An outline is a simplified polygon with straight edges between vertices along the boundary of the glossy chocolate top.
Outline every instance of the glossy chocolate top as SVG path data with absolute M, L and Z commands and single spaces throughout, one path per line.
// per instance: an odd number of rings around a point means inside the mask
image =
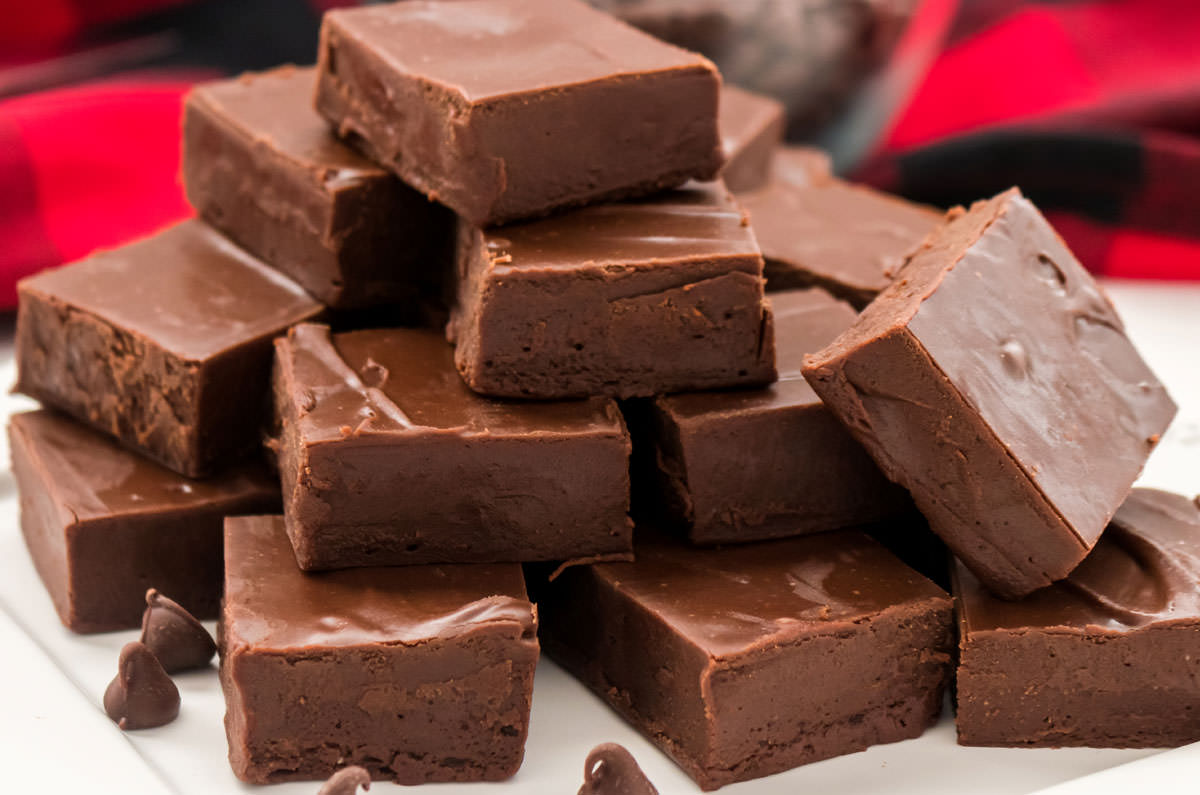
M 137 334 L 187 360 L 200 361 L 253 340 L 278 333 L 291 324 L 316 316 L 324 308 L 293 282 L 224 238 L 201 221 L 190 219 L 123 247 L 98 253 L 73 264 L 40 273 L 23 281 L 22 288 L 41 292 Z
M 683 393 L 657 398 L 659 405 L 679 416 L 697 416 L 713 412 L 780 408 L 821 404 L 820 399 L 803 378 L 801 371 L 804 356 L 822 349 L 852 325 L 858 314 L 847 304 L 834 298 L 819 288 L 773 292 L 769 297 L 774 312 L 776 363 L 779 376 L 778 382 L 761 389 Z
M 276 651 L 383 644 L 417 645 L 435 639 L 450 639 L 486 627 L 513 627 L 523 636 L 532 636 L 536 628 L 533 607 L 526 595 L 520 564 L 432 565 L 349 569 L 308 574 L 299 571 L 281 516 L 228 517 L 225 528 L 226 584 L 223 613 L 223 636 L 226 647 L 247 647 Z
M 257 144 L 266 147 L 310 169 L 315 181 L 327 184 L 368 177 L 377 178 L 389 176 L 388 172 L 339 141 L 332 133 L 328 123 L 314 110 L 315 69 L 284 66 L 259 74 L 245 74 L 236 78 L 199 85 L 189 95 L 187 102 L 207 109 Z
M 1087 558 L 1065 579 L 1015 602 L 993 597 L 961 564 L 956 564 L 955 587 L 963 629 L 969 632 L 1009 629 L 1060 627 L 1083 629 L 1093 627 L 1119 632 L 1174 620 L 1200 620 L 1200 510 L 1191 499 L 1167 492 L 1140 488 L 1133 491 Z
M 645 532 L 640 535 L 634 563 L 596 564 L 595 573 L 657 616 L 712 657 L 722 657 L 814 631 L 825 631 L 835 622 L 856 621 L 909 602 L 950 598 L 930 581 L 913 571 L 871 538 L 860 532 L 842 531 L 781 540 L 720 548 L 700 548 Z
M 721 182 L 695 183 L 642 200 L 588 206 L 564 215 L 484 231 L 486 243 L 495 274 L 518 273 L 525 268 L 569 268 L 605 266 L 652 265 L 661 260 L 707 260 L 725 257 L 758 257 L 757 243 L 737 203 Z
M 468 103 L 520 93 L 660 71 L 689 69 L 715 72 L 715 67 L 703 57 L 655 39 L 577 0 L 409 0 L 399 3 L 330 11 L 324 24 L 360 40 L 395 69 L 456 90 Z
M 46 410 L 15 414 L 10 420 L 12 432 L 21 436 L 38 457 L 56 491 L 56 497 L 80 521 L 111 516 L 187 509 L 256 497 L 267 499 L 279 493 L 279 481 L 260 460 L 249 461 L 216 477 L 200 480 L 189 479 L 160 466 L 71 420 Z
M 1175 413 L 1176 407 L 1126 335 L 1121 321 L 1107 297 L 1033 205 L 1015 189 L 973 206 L 969 212 L 944 226 L 903 272 L 914 290 L 912 299 L 899 294 L 867 311 L 879 310 L 874 324 L 891 314 L 895 325 L 903 322 L 1031 479 L 1088 547 L 1094 543 Z
M 934 210 L 864 187 L 836 181 L 808 186 L 792 181 L 775 179 L 762 189 L 738 195 L 747 211 L 765 257 L 809 271 L 855 289 L 877 291 L 887 286 L 906 258 L 941 221 L 942 215 Z
M 604 398 L 550 402 L 526 402 L 489 399 L 467 389 L 455 366 L 452 348 L 441 333 L 420 329 L 373 329 L 331 334 L 326 326 L 304 324 L 290 330 L 286 343 L 281 341 L 277 350 L 293 357 L 297 382 L 306 386 L 306 394 L 300 396 L 303 409 L 302 430 L 305 440 L 338 439 L 351 433 L 444 431 L 465 435 L 528 436 L 576 434 L 620 436 L 626 433 L 614 400 Z

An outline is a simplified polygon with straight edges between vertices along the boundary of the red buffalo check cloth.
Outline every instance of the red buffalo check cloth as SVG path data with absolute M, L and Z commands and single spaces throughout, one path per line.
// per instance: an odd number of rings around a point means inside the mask
M 912 198 L 943 206 L 968 202 L 1017 184 L 1044 209 L 1084 263 L 1097 272 L 1124 277 L 1200 280 L 1200 0 L 1066 0 L 1020 3 L 1009 0 L 962 0 L 949 40 L 880 147 L 855 176 Z M 91 29 L 195 4 L 184 0 L 123 0 L 102 4 L 81 0 L 43 0 L 0 28 L 0 93 L 10 86 L 10 95 L 0 101 L 0 309 L 15 306 L 15 282 L 25 275 L 143 235 L 189 213 L 178 179 L 181 99 L 201 65 L 234 72 L 248 64 L 221 58 L 222 50 L 197 46 L 194 59 L 163 57 L 152 73 L 127 69 L 121 77 L 13 95 L 11 85 L 45 80 L 47 58 L 69 77 L 90 66 L 86 58 L 54 56 L 71 50 Z M 134 28 L 129 34 L 146 52 L 169 51 L 170 39 Z M 282 25 L 281 0 L 257 2 L 275 32 Z M 128 56 L 119 44 L 91 50 L 93 60 Z M 228 13 L 246 13 L 250 0 L 240 0 Z M 312 25 L 323 4 L 308 2 Z M 200 20 L 221 17 L 223 9 L 210 9 Z

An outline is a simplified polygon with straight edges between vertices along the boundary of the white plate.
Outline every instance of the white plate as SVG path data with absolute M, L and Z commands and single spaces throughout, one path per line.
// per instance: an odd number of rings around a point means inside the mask
M 0 443 L 5 469 L 0 472 L 0 642 L 4 719 L 0 724 L 0 768 L 5 793 L 142 793 L 171 792 L 202 795 L 256 791 L 234 779 L 227 762 L 222 720 L 224 705 L 215 669 L 179 676 L 182 712 L 176 723 L 158 729 L 122 734 L 102 713 L 99 698 L 115 671 L 118 650 L 136 631 L 77 637 L 62 628 L 25 552 L 17 524 L 17 508 L 5 441 Z M 727 795 L 765 795 L 769 793 L 840 795 L 852 793 L 1021 795 L 1057 785 L 1056 795 L 1130 792 L 1130 780 L 1157 793 L 1183 792 L 1181 771 L 1200 769 L 1200 748 L 1169 752 L 1082 749 L 1030 750 L 957 747 L 952 719 L 948 715 L 920 738 L 818 763 L 778 775 L 725 788 Z M 517 777 L 503 784 L 438 785 L 429 790 L 437 795 L 485 795 L 490 792 L 570 795 L 581 783 L 584 756 L 597 743 L 616 740 L 630 748 L 661 793 L 695 793 L 699 790 L 672 762 L 622 721 L 599 700 L 548 661 L 538 668 L 529 741 L 524 765 Z M 1200 286 L 1109 282 L 1108 287 L 1139 347 L 1181 406 L 1180 415 L 1147 466 L 1141 483 L 1191 494 L 1200 491 L 1200 369 L 1195 366 L 1195 347 L 1200 344 Z M 262 790 L 273 795 L 313 795 L 319 784 L 293 783 Z M 0 348 L 0 381 L 12 382 L 11 344 L 5 341 Z M 0 397 L 0 419 L 33 404 L 20 397 Z M 1135 765 L 1075 781 L 1083 776 L 1146 757 Z M 370 793 L 400 791 L 389 784 L 376 782 Z

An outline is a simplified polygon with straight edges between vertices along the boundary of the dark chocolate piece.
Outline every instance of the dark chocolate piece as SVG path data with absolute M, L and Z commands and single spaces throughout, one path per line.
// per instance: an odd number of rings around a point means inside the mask
M 59 414 L 43 410 L 13 415 L 9 424 L 10 452 L 20 498 L 20 527 L 35 566 L 64 625 L 76 632 L 87 633 L 139 627 L 148 588 L 159 587 L 175 596 L 197 616 L 214 619 L 218 613 L 222 582 L 222 520 L 226 514 L 276 512 L 280 503 L 278 480 L 259 459 L 248 461 L 215 478 L 194 482 L 152 463 Z
M 782 292 L 772 296 L 779 382 L 763 389 L 688 393 L 655 398 L 650 405 L 653 427 L 649 437 L 635 438 L 635 445 L 654 450 L 656 483 L 652 495 L 639 494 L 638 503 L 659 505 L 695 544 L 748 541 L 844 528 L 896 514 L 912 507 L 906 492 L 883 477 L 875 463 L 826 408 L 800 374 L 804 354 L 822 349 L 856 321 L 857 312 L 820 290 Z
M 414 0 L 375 7 L 337 10 L 325 14 L 321 32 L 317 108 L 347 137 L 418 190 L 450 207 L 472 223 L 482 226 L 545 214 L 556 209 L 608 199 L 648 194 L 692 179 L 713 179 L 724 162 L 717 127 L 719 74 L 707 59 L 654 39 L 576 0 L 462 0 L 452 3 Z
M 158 727 L 171 722 L 178 716 L 180 705 L 179 691 L 151 650 L 141 643 L 135 641 L 125 645 L 120 652 L 118 673 L 106 689 L 103 699 L 104 711 L 123 730 L 135 730 Z
M 242 780 L 260 784 L 291 780 L 322 780 L 346 764 L 364 767 L 372 777 L 409 785 L 437 781 L 496 781 L 513 776 L 523 757 L 538 648 L 534 609 L 526 595 L 519 564 L 363 568 L 313 574 L 297 570 L 281 517 L 240 517 L 226 522 L 226 588 L 221 628 L 221 679 L 227 702 L 226 723 L 232 769 Z
M 720 175 L 731 191 L 746 191 L 762 186 L 770 175 L 773 157 L 784 136 L 785 110 L 783 104 L 767 96 L 746 91 L 730 85 L 723 85 L 720 96 L 719 124 L 726 163 Z
M 327 306 L 341 308 L 388 304 L 415 309 L 424 293 L 435 293 L 453 265 L 453 214 L 406 186 L 389 172 L 338 141 L 312 106 L 316 70 L 285 67 L 265 73 L 200 85 L 186 98 L 184 118 L 183 175 L 188 198 L 201 216 L 240 245 L 290 277 Z
M 748 213 L 766 261 L 765 271 L 769 290 L 819 286 L 861 309 L 888 285 L 908 257 L 941 222 L 942 213 L 872 189 L 835 180 L 803 187 L 785 179 L 776 179 L 763 188 L 738 197 Z
M 155 655 L 168 674 L 191 669 L 207 667 L 217 650 L 215 641 L 199 621 L 180 605 L 152 588 L 146 592 L 146 609 L 143 617 L 140 641 Z
M 918 507 L 953 551 L 995 594 L 1014 599 L 1066 576 L 1082 560 L 1121 503 L 1177 408 L 1130 342 L 1112 305 L 1034 206 L 1015 189 L 950 216 L 906 265 L 900 277 L 867 308 L 856 324 L 825 350 L 805 359 L 804 375 L 816 392 L 870 452 L 886 475 L 909 489 Z
M 961 564 L 955 570 L 955 590 L 960 629 L 960 659 L 957 676 L 958 738 L 963 745 L 1018 746 L 1167 747 L 1200 741 L 1200 600 L 1200 511 L 1187 497 L 1149 489 L 1134 489 L 1088 557 L 1064 579 L 1013 603 L 993 597 Z
M 258 445 L 266 414 L 272 338 L 292 324 L 318 315 L 322 308 L 297 285 L 237 247 L 197 220 L 174 225 L 148 238 L 20 281 L 16 339 L 17 377 L 16 390 L 62 410 L 174 470 L 191 477 L 212 474 Z
M 658 795 L 658 791 L 647 778 L 635 759 L 627 749 L 617 743 L 604 743 L 595 747 L 587 756 L 584 767 L 584 782 L 577 795 Z
M 370 774 L 365 768 L 358 766 L 349 766 L 333 774 L 319 790 L 318 795 L 355 795 L 360 787 L 364 790 L 370 790 Z
M 939 714 L 952 648 L 951 598 L 860 532 L 837 532 L 719 549 L 702 549 L 660 538 L 640 527 L 635 562 L 572 567 L 547 586 L 538 603 L 544 648 L 668 754 L 706 791 L 881 743 L 918 736 Z
M 630 441 L 615 402 L 609 399 L 537 404 L 493 401 L 465 388 L 454 367 L 452 349 L 438 332 L 412 329 L 365 330 L 331 335 L 325 326 L 300 325 L 277 343 L 276 409 L 282 425 L 279 458 L 287 529 L 303 569 L 441 562 L 479 562 L 559 560 L 632 551 L 628 464 Z
M 628 397 L 738 385 L 763 385 L 775 379 L 770 317 L 763 301 L 762 258 L 741 210 L 720 183 L 691 183 L 685 188 L 640 201 L 589 207 L 558 217 L 483 232 L 465 223 L 460 226 L 458 299 L 448 327 L 457 344 L 456 361 L 466 383 L 480 393 L 504 397 L 560 398 L 602 394 Z

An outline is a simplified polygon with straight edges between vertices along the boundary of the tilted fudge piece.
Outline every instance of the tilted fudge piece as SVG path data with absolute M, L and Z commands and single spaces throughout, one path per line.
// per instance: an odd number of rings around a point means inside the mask
M 1018 746 L 1167 747 L 1200 741 L 1200 693 L 1195 684 L 1200 674 L 1200 511 L 1188 497 L 1149 489 L 1134 489 L 1090 554 L 1067 578 L 1015 602 L 995 598 L 961 565 L 956 567 L 954 584 L 960 629 L 960 660 L 957 675 L 957 719 L 959 742 L 965 745 Z
M 453 215 L 338 140 L 312 106 L 316 71 L 286 66 L 272 71 L 198 86 L 187 97 L 184 114 L 183 177 L 189 201 L 206 220 L 249 251 L 292 278 L 325 305 L 341 308 L 386 304 L 415 307 L 425 293 L 436 293 L 443 277 L 453 269 Z
M 632 526 L 628 518 L 630 439 L 614 400 L 602 399 L 538 404 L 494 401 L 467 390 L 454 368 L 452 349 L 439 332 L 413 329 L 380 329 L 331 334 L 325 326 L 299 325 L 276 344 L 275 401 L 282 432 L 278 447 L 287 528 L 302 569 L 441 562 L 485 562 L 557 560 L 630 553 Z
M 202 223 L 193 219 L 170 227 L 150 237 L 20 281 L 16 338 L 17 390 L 72 415 L 183 475 L 195 477 L 212 473 L 260 444 L 260 429 L 267 416 L 272 338 L 294 323 L 319 316 L 323 307 L 287 278 L 245 252 Z
M 906 492 L 886 479 L 868 455 L 829 412 L 800 374 L 803 355 L 821 349 L 854 323 L 858 313 L 819 289 L 778 293 L 772 296 L 779 381 L 763 389 L 688 393 L 656 397 L 647 408 L 653 419 L 649 435 L 635 438 L 635 445 L 652 449 L 655 462 L 655 487 L 648 486 L 637 501 L 665 507 L 673 524 L 682 526 L 695 544 L 747 541 L 844 528 L 898 513 L 912 507 Z
M 998 595 L 1014 599 L 1064 577 L 1083 559 L 1125 497 L 1177 408 L 1130 342 L 1112 305 L 1034 206 L 1015 189 L 951 215 L 906 265 L 899 278 L 864 311 L 858 322 L 825 350 L 806 359 L 803 373 L 816 392 L 877 460 L 886 475 L 907 488 L 932 527 L 976 576 Z
M 743 191 L 759 187 L 768 180 L 775 151 L 782 141 L 785 124 L 785 109 L 782 103 L 767 96 L 746 91 L 730 85 L 723 85 L 720 95 L 719 123 L 726 163 L 720 175 L 730 190 Z
M 319 53 L 317 107 L 343 135 L 419 190 L 480 227 L 545 214 L 557 209 L 607 199 L 647 194 L 694 179 L 712 179 L 724 164 L 717 124 L 719 74 L 707 59 L 657 40 L 575 0 L 464 0 L 452 3 L 414 0 L 375 7 L 335 10 L 324 16 Z
M 456 362 L 467 384 L 477 392 L 502 397 L 557 398 L 604 394 L 627 397 L 739 385 L 763 385 L 775 379 L 770 313 L 763 300 L 762 259 L 752 233 L 732 196 L 718 183 L 691 183 L 685 188 L 635 202 L 593 206 L 560 216 L 494 230 L 460 224 L 458 295 L 448 328 L 457 345 Z
M 759 190 L 738 195 L 746 210 L 764 255 L 768 291 L 817 285 L 861 309 L 889 284 L 907 258 L 942 221 L 942 213 L 866 187 L 835 180 L 807 185 L 777 178 Z
M 8 428 L 13 471 L 20 496 L 20 527 L 34 564 L 65 627 L 80 633 L 104 632 L 140 626 L 149 587 L 163 590 L 200 618 L 216 618 L 222 587 L 222 523 L 225 515 L 279 510 L 278 480 L 261 461 L 248 461 L 216 477 L 201 481 L 190 480 L 146 460 L 72 420 L 52 412 L 41 410 L 13 415 Z
M 281 516 L 231 518 L 226 524 L 225 545 L 226 585 L 220 625 L 221 679 L 227 706 L 225 722 L 233 772 L 252 784 L 324 779 L 344 765 L 360 765 L 374 777 L 408 785 L 439 781 L 497 781 L 513 776 L 523 759 L 538 648 L 535 617 L 518 564 L 366 568 L 307 575 L 296 568 Z
M 917 736 L 937 718 L 950 668 L 952 612 L 950 597 L 860 532 L 839 532 L 707 550 L 661 539 L 640 529 L 635 562 L 572 567 L 548 584 L 538 602 L 544 648 L 668 754 L 705 790 L 778 772 L 809 762 Z

